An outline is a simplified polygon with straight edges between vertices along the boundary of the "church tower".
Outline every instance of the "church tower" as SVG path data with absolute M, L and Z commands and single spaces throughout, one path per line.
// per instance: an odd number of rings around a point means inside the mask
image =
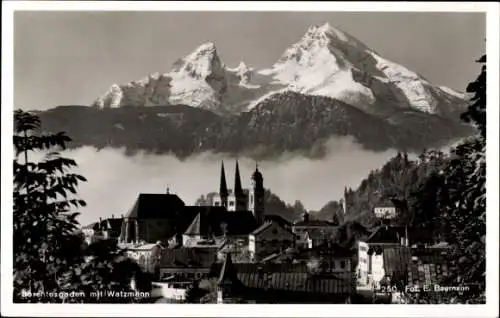
M 236 163 L 235 172 L 234 187 L 233 192 L 229 195 L 228 206 L 228 211 L 241 211 L 246 210 L 247 206 L 247 200 L 246 195 L 242 187 L 241 179 L 239 169 L 239 164 L 237 160 Z
M 251 186 L 249 195 L 249 199 L 248 210 L 252 211 L 255 218 L 258 226 L 264 223 L 264 211 L 265 213 L 264 200 L 265 190 L 263 184 L 263 177 L 261 172 L 259 170 L 256 162 L 256 168 L 252 175 L 251 180 Z
M 220 187 L 219 191 L 220 199 L 220 205 L 226 208 L 227 208 L 228 204 L 228 197 L 229 195 L 227 187 L 225 175 L 224 162 L 222 161 L 221 171 L 220 182 Z

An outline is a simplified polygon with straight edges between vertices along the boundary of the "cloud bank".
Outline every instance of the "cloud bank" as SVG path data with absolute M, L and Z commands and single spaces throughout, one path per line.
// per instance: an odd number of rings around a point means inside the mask
M 81 198 L 87 201 L 88 206 L 81 210 L 80 222 L 84 225 L 105 217 L 126 215 L 140 193 L 165 193 L 167 187 L 187 204 L 194 204 L 195 200 L 202 194 L 218 190 L 219 184 L 221 160 L 224 160 L 228 186 L 233 188 L 234 180 L 235 159 L 224 155 L 205 153 L 181 161 L 170 155 L 154 155 L 141 153 L 131 157 L 125 156 L 125 150 L 111 149 L 97 150 L 91 147 L 85 147 L 66 151 L 62 155 L 75 159 L 79 166 L 75 171 L 87 177 L 88 182 L 81 184 L 78 190 Z M 286 202 L 292 203 L 296 200 L 302 201 L 307 209 L 317 210 L 330 200 L 335 200 L 342 197 L 344 186 L 357 187 L 362 179 L 373 169 L 379 168 L 391 157 L 395 155 L 396 151 L 375 152 L 364 150 L 349 138 L 333 138 L 326 144 L 328 151 L 323 159 L 312 159 L 290 154 L 284 154 L 275 160 L 259 162 L 259 167 L 264 177 L 264 185 Z M 249 187 L 251 174 L 255 167 L 255 162 L 247 158 L 239 158 L 240 170 L 243 186 Z

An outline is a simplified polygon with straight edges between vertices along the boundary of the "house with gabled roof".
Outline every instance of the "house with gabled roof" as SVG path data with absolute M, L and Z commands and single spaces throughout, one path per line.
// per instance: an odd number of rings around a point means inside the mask
M 99 222 L 94 222 L 82 227 L 82 232 L 86 244 L 89 245 L 96 241 L 99 237 L 97 235 L 100 229 Z
M 174 276 L 179 277 L 185 280 L 190 279 L 199 279 L 207 275 L 212 267 L 213 264 L 217 262 L 217 252 L 218 248 L 212 247 L 189 248 L 181 247 L 179 248 L 167 248 L 160 251 L 159 270 L 160 281 L 164 278 Z
M 362 285 L 371 285 L 374 281 L 374 277 L 381 275 L 380 270 L 382 262 L 383 251 L 388 248 L 397 248 L 405 245 L 404 235 L 403 237 L 397 229 L 386 225 L 383 225 L 374 230 L 370 236 L 365 241 L 358 241 L 358 261 L 357 268 L 358 284 Z
M 115 218 L 113 214 L 111 218 L 109 218 L 103 219 L 100 223 L 100 230 L 102 235 L 104 239 L 114 239 L 118 240 L 119 237 L 121 233 L 121 229 L 123 221 L 123 217 L 117 218 Z
M 100 217 L 98 222 L 94 222 L 81 228 L 84 236 L 85 242 L 89 245 L 94 242 L 101 239 L 114 239 L 118 240 L 120 235 L 121 227 L 123 221 L 123 217 L 119 218 L 115 218 L 113 214 L 112 217 L 103 219 Z
M 296 235 L 296 243 L 298 247 L 305 248 L 311 247 L 318 244 L 318 239 L 323 240 L 323 238 L 327 239 L 333 235 L 337 227 L 332 223 L 328 221 L 311 219 L 309 213 L 305 212 L 302 216 L 302 220 L 298 220 L 294 222 L 291 228 L 293 233 Z
M 311 273 L 305 264 L 273 264 L 265 265 L 252 263 L 242 264 L 233 264 L 231 254 L 227 254 L 223 263 L 214 267 L 211 275 L 217 278 L 217 303 L 224 303 L 238 302 L 255 303 L 349 303 L 354 290 L 351 278 L 341 275 L 317 273 Z
M 248 249 L 253 260 L 256 261 L 275 252 L 279 252 L 294 245 L 295 237 L 294 233 L 290 229 L 283 227 L 278 223 L 273 221 L 267 221 L 259 227 L 249 234 L 248 245 Z

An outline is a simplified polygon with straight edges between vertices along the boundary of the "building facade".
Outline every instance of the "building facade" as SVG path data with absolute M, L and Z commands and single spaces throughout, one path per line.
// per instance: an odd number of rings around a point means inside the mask
M 294 245 L 295 236 L 290 230 L 283 227 L 276 222 L 268 221 L 251 233 L 249 234 L 248 247 L 251 259 L 256 261 L 273 253 L 282 251 Z

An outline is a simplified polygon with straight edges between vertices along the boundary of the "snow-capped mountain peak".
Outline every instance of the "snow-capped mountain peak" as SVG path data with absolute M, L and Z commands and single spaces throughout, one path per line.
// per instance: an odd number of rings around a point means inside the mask
M 338 29 L 333 27 L 332 27 L 328 22 L 321 26 L 311 26 L 308 30 L 306 34 L 306 36 L 315 37 L 321 39 L 327 40 L 332 38 L 333 37 L 337 39 L 345 42 L 349 41 L 349 39 L 348 35 L 344 32 Z
M 463 95 L 452 90 L 431 84 L 425 78 L 403 66 L 386 59 L 354 37 L 341 29 L 327 23 L 317 26 L 311 26 L 297 42 L 288 48 L 271 68 L 255 71 L 242 62 L 235 68 L 226 68 L 213 42 L 204 43 L 176 62 L 170 72 L 162 74 L 156 73 L 137 81 L 122 85 L 115 84 L 93 104 L 100 107 L 117 107 L 130 105 L 141 106 L 180 104 L 205 108 L 218 112 L 229 113 L 257 107 L 259 102 L 276 93 L 288 90 L 306 95 L 323 96 L 336 99 L 369 113 L 387 115 L 400 109 L 411 109 L 433 114 L 445 115 L 455 110 L 457 104 L 464 102 Z
M 185 57 L 177 61 L 170 72 L 162 74 L 156 73 L 137 81 L 122 85 L 115 84 L 102 96 L 95 101 L 94 105 L 101 108 L 127 106 L 150 106 L 176 104 L 184 104 L 195 107 L 216 108 L 220 103 L 220 96 L 224 94 L 227 88 L 226 72 L 213 42 L 207 42 L 199 46 Z
M 460 94 L 450 92 L 430 83 L 424 78 L 403 66 L 385 59 L 372 49 L 348 33 L 326 23 L 320 26 L 311 26 L 299 41 L 288 48 L 271 68 L 262 70 L 260 74 L 271 76 L 275 83 L 279 83 L 296 92 L 311 95 L 325 96 L 340 100 L 368 112 L 375 113 L 380 112 L 389 113 L 398 108 L 407 108 L 434 114 L 441 114 L 448 113 L 452 108 L 450 101 L 459 102 Z M 446 106 L 442 106 L 442 100 L 439 96 L 446 96 Z
M 223 73 L 223 66 L 217 52 L 214 42 L 209 42 L 201 45 L 197 48 L 191 53 L 183 59 L 184 63 L 182 68 L 180 68 L 178 72 L 196 78 L 201 78 L 205 79 L 214 72 L 217 73 Z

